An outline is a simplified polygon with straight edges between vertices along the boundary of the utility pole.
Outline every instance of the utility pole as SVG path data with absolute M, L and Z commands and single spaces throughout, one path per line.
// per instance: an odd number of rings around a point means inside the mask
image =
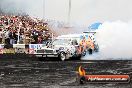
M 70 25 L 71 17 L 71 0 L 69 0 L 69 6 L 68 17 L 68 22 Z
M 43 12 L 42 10 L 43 14 L 43 18 L 45 21 L 45 0 L 43 0 L 43 10 L 42 8 Z

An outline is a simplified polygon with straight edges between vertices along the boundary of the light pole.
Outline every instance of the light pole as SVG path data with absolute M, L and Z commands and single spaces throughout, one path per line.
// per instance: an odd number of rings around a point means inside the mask
M 68 17 L 68 22 L 70 25 L 71 17 L 71 0 L 69 0 L 69 6 Z
M 43 0 L 43 10 L 42 8 L 43 12 L 42 10 L 43 14 L 43 18 L 45 21 L 45 0 Z

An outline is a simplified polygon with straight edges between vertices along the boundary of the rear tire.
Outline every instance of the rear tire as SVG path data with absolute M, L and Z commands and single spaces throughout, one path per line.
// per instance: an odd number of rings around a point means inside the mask
M 99 46 L 97 45 L 95 45 L 95 49 L 94 50 L 95 52 L 99 52 Z
M 90 49 L 88 51 L 90 55 L 94 52 L 92 51 L 94 50 Z

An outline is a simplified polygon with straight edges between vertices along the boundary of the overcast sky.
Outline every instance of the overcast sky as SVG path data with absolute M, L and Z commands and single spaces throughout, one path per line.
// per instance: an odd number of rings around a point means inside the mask
M 132 0 L 71 0 L 72 2 L 71 17 L 71 21 L 76 23 L 87 24 L 94 22 L 112 21 L 119 20 L 124 21 L 128 21 L 132 19 L 132 9 L 131 11 L 132 5 Z M 67 21 L 68 13 L 68 1 L 70 0 L 45 0 L 45 6 L 42 5 L 44 5 L 43 0 L 0 0 L 0 5 L 4 10 L 17 11 L 24 11 L 28 13 L 33 16 L 43 17 L 43 7 L 45 7 L 45 17 L 49 19 L 51 19 L 63 21 Z

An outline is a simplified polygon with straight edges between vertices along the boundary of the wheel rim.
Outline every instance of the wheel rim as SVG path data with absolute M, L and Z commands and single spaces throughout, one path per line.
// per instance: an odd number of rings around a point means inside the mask
M 84 57 L 86 55 L 86 51 L 84 51 L 83 54 Z
M 64 61 L 66 57 L 64 53 L 61 53 L 60 56 L 61 60 Z

